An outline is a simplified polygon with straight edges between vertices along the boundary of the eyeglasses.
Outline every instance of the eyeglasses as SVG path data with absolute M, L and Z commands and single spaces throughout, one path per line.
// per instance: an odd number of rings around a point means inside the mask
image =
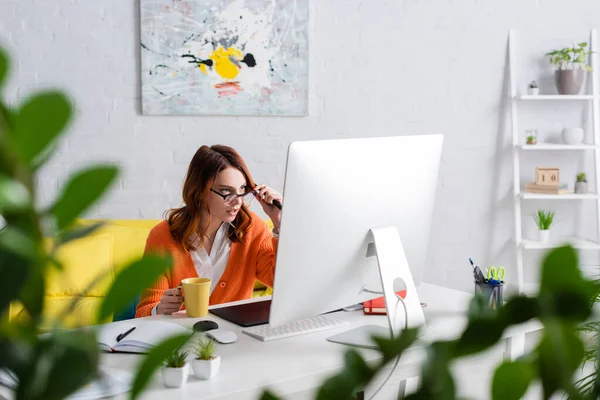
M 224 199 L 224 204 L 229 206 L 233 205 L 237 203 L 238 198 L 242 198 L 242 200 L 246 206 L 249 206 L 253 199 L 254 199 L 254 195 L 255 191 L 251 190 L 245 193 L 239 194 L 223 194 L 217 191 L 210 187 L 210 191 L 211 191 L 219 196 Z

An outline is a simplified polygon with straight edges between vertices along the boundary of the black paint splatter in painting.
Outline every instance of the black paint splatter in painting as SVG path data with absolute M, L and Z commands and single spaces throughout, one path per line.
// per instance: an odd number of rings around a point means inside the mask
M 151 49 L 145 45 L 146 44 L 141 43 L 141 47 L 146 50 L 151 52 L 165 57 L 169 57 L 169 58 L 173 57 L 172 55 L 168 55 L 166 54 L 160 53 Z
M 158 70 L 160 68 L 164 68 L 173 70 L 175 69 L 164 64 L 159 64 L 155 66 L 153 72 L 151 69 L 149 72 L 150 76 L 151 75 L 158 73 L 157 69 Z
M 193 34 L 191 35 L 182 42 L 182 46 L 186 44 L 188 41 L 196 36 L 196 34 Z
M 254 57 L 251 53 L 247 53 L 241 62 L 245 63 L 248 67 L 252 67 L 256 66 L 256 61 Z
M 166 96 L 168 95 L 164 93 L 157 89 L 156 87 L 152 86 L 152 88 L 160 94 L 164 96 Z
M 193 55 L 189 54 L 185 54 L 180 57 L 185 58 L 190 58 L 189 63 L 197 64 L 199 67 L 202 63 L 210 67 L 214 66 L 213 65 L 213 61 L 209 59 L 203 60 Z

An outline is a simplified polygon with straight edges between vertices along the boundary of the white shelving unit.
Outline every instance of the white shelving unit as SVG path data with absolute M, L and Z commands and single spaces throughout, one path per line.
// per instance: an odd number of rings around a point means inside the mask
M 592 93 L 584 95 L 523 95 L 518 93 L 515 64 L 516 60 L 515 52 L 517 39 L 515 31 L 510 30 L 509 39 L 509 57 L 513 152 L 513 202 L 514 206 L 517 279 L 519 293 L 525 293 L 529 285 L 524 285 L 523 272 L 523 252 L 527 250 L 537 250 L 550 249 L 568 243 L 577 249 L 586 250 L 600 250 L 600 244 L 585 238 L 571 237 L 555 238 L 548 242 L 524 239 L 522 235 L 522 215 L 521 206 L 522 201 L 551 200 L 580 201 L 593 199 L 596 203 L 596 229 L 600 239 L 600 198 L 597 193 L 577 194 L 572 193 L 559 195 L 525 193 L 521 192 L 520 171 L 520 157 L 539 151 L 544 152 L 550 151 L 561 152 L 577 150 L 586 151 L 593 151 L 595 187 L 598 191 L 600 176 L 600 97 L 598 73 L 600 66 L 596 61 L 599 43 L 596 29 L 590 31 L 590 49 L 595 52 L 591 57 L 590 64 L 594 71 L 590 74 Z M 593 121 L 593 143 L 577 145 L 551 144 L 524 145 L 522 141 L 523 137 L 519 130 L 518 117 L 518 104 L 524 101 L 572 101 L 583 102 L 587 107 L 591 101 Z

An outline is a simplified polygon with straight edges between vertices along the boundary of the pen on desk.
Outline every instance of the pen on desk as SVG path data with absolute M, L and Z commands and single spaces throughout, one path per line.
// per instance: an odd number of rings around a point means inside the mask
M 133 327 L 126 332 L 118 335 L 116 340 L 119 342 L 132 332 L 132 331 L 136 329 L 136 327 Z
M 485 283 L 485 278 L 479 267 L 474 265 L 474 264 L 471 258 L 469 258 L 469 261 L 471 265 L 473 268 L 473 272 L 474 278 L 477 283 Z

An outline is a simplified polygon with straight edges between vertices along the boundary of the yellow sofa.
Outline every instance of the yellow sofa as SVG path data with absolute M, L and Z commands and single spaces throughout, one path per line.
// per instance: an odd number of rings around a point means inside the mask
M 104 220 L 105 225 L 89 236 L 75 241 L 63 246 L 56 256 L 65 268 L 60 272 L 51 267 L 47 277 L 44 316 L 49 324 L 63 313 L 66 308 L 71 305 L 74 299 L 80 297 L 74 309 L 60 324 L 65 327 L 85 326 L 97 323 L 96 317 L 101 303 L 116 275 L 130 262 L 142 256 L 149 232 L 161 220 Z M 27 317 L 21 305 L 12 303 L 9 314 L 11 320 Z M 135 304 L 132 305 L 120 315 L 113 316 L 114 321 L 134 317 Z M 254 297 L 272 293 L 270 289 L 257 282 L 255 286 Z M 91 288 L 89 284 L 102 274 L 105 278 Z M 90 224 L 98 220 L 81 220 L 80 224 Z

